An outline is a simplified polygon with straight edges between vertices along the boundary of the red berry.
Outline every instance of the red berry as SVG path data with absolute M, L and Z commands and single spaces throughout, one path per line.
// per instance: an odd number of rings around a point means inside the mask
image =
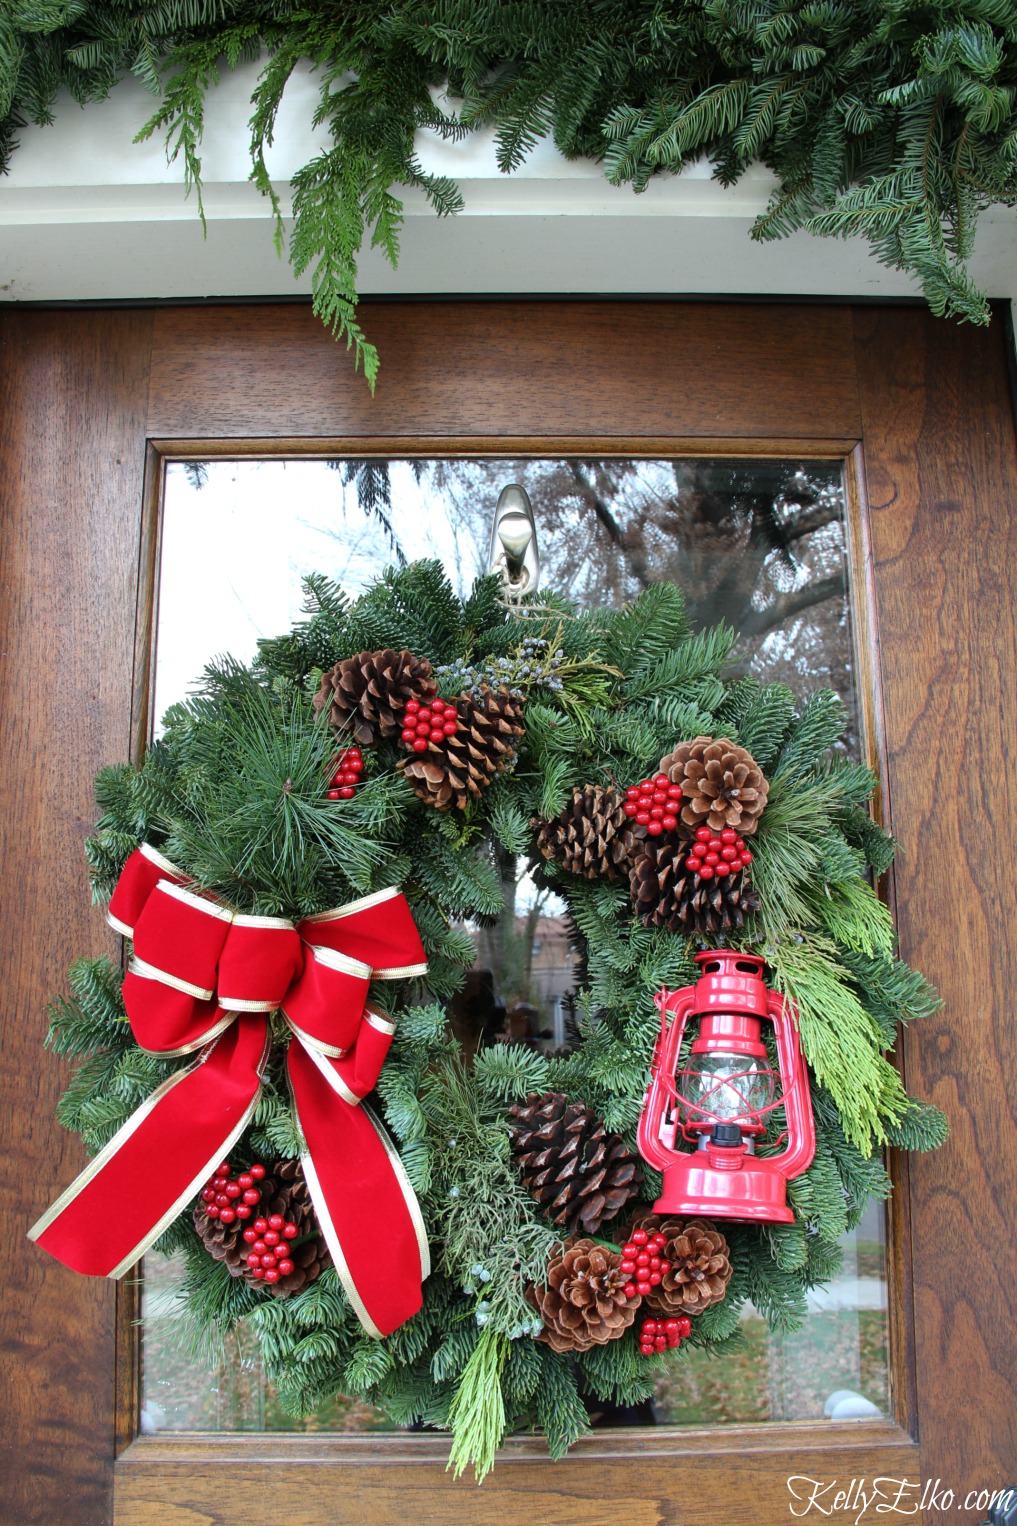
M 710 850 L 719 854 L 720 851 L 723 845 L 719 837 L 712 836 L 709 843 Z
M 441 743 L 444 739 L 445 734 L 443 727 L 439 725 L 431 730 L 429 734 L 429 740 L 434 743 Z
M 246 1264 L 251 1267 L 260 1265 L 261 1261 L 260 1255 L 253 1249 L 248 1254 L 246 1258 Z
M 662 772 L 653 777 L 652 783 L 658 789 L 667 789 L 671 782 L 668 776 Z
M 261 1235 L 268 1227 L 267 1220 L 263 1217 L 259 1217 L 254 1223 L 253 1228 Z
M 219 1218 L 222 1223 L 230 1224 L 236 1221 L 236 1212 L 234 1208 L 228 1206 L 219 1210 Z
M 705 856 L 704 863 L 714 868 L 719 862 L 719 856 L 715 851 L 710 851 Z
M 231 1170 L 230 1165 L 228 1161 L 224 1161 L 217 1166 L 214 1174 L 225 1178 L 229 1177 Z
M 641 1343 L 639 1350 L 642 1355 L 649 1356 L 654 1354 L 654 1349 L 652 1343 Z
M 651 1256 L 649 1264 L 651 1272 L 657 1272 L 661 1270 L 661 1258 L 655 1254 Z
M 266 1176 L 266 1168 L 261 1164 L 256 1163 L 249 1166 L 249 1172 L 256 1181 L 261 1180 Z
M 637 1247 L 634 1241 L 628 1241 L 622 1247 L 622 1254 L 626 1259 L 633 1258 L 637 1253 Z
M 636 815 L 636 820 L 639 825 L 648 825 L 650 818 L 649 810 L 639 810 Z
M 721 843 L 734 845 L 737 840 L 737 832 L 732 828 L 729 827 L 722 830 L 720 834 Z
M 401 733 L 401 739 L 404 744 L 411 744 L 415 740 L 416 734 L 415 728 L 406 728 Z
M 265 1231 L 263 1237 L 266 1245 L 271 1247 L 278 1245 L 281 1237 L 278 1231 L 270 1229 Z
M 298 1233 L 298 1228 L 296 1224 L 288 1220 L 283 1227 L 282 1233 L 285 1238 L 290 1239 L 297 1237 Z
M 216 1193 L 215 1201 L 215 1205 L 221 1209 L 230 1205 L 230 1201 L 224 1192 Z
M 709 843 L 712 835 L 708 827 L 703 826 L 698 828 L 695 834 L 696 841 L 705 843 Z
M 636 1262 L 630 1259 L 626 1259 L 621 1262 L 619 1270 L 624 1276 L 633 1276 L 636 1272 Z
M 683 791 L 681 785 L 674 783 L 668 786 L 667 794 L 670 800 L 677 801 L 683 799 Z
M 350 785 L 343 785 L 338 791 L 339 798 L 344 800 L 353 798 L 355 794 L 355 788 Z
M 334 801 L 341 798 L 339 789 L 328 789 L 327 798 Z
M 654 1349 L 657 1353 L 667 1349 L 667 1341 L 666 1337 L 661 1335 L 654 1338 Z
M 652 1318 L 648 1318 L 643 1321 L 641 1329 L 641 1333 L 643 1337 L 652 1336 L 658 1333 L 658 1321 Z
M 665 831 L 674 831 L 677 827 L 677 818 L 673 815 L 666 814 L 662 816 L 661 823 Z
M 261 1256 L 261 1265 L 267 1270 L 276 1266 L 277 1262 L 277 1258 L 271 1251 Z
M 280 1275 L 277 1269 L 274 1268 L 263 1271 L 264 1280 L 268 1283 L 274 1283 L 278 1281 Z
M 243 1239 L 245 1243 L 252 1246 L 258 1237 L 256 1231 L 252 1228 L 246 1228 L 243 1233 Z
M 652 807 L 662 807 L 666 805 L 668 797 L 665 792 L 659 791 L 654 791 L 650 798 Z
M 263 1239 L 260 1238 L 254 1242 L 253 1249 L 254 1253 L 260 1257 L 266 1253 L 268 1248 Z
M 690 855 L 686 861 L 686 866 L 689 871 L 693 873 L 698 873 L 702 867 L 702 861 L 698 858 Z
M 450 737 L 456 734 L 458 730 L 458 720 L 452 719 L 445 722 L 442 729 L 444 737 Z
M 729 844 L 721 848 L 720 857 L 725 861 L 730 863 L 738 858 L 738 849 L 734 846 Z
M 244 1203 L 252 1206 L 258 1203 L 261 1198 L 261 1192 L 256 1187 L 248 1187 L 243 1194 L 243 1199 Z
M 656 1246 L 662 1247 L 666 1245 L 667 1241 L 667 1236 L 663 1233 L 659 1231 L 653 1234 L 652 1239 L 652 1243 Z
M 427 738 L 418 736 L 412 745 L 415 752 L 422 752 L 428 748 L 429 743 Z
M 202 1199 L 206 1204 L 214 1202 L 216 1194 L 214 1188 L 206 1187 L 201 1194 Z
M 274 1213 L 268 1217 L 268 1228 L 272 1230 L 281 1230 L 286 1222 L 284 1216 L 278 1213 Z
M 635 801 L 627 800 L 623 806 L 624 814 L 631 819 L 637 815 L 638 807 Z
M 635 1284 L 630 1282 L 624 1286 L 623 1292 L 626 1299 L 630 1300 L 635 1298 L 638 1294 L 638 1290 Z
M 430 720 L 426 720 L 420 719 L 414 729 L 417 736 L 429 736 L 431 728 Z
M 411 699 L 406 702 L 405 711 L 408 715 L 417 713 L 421 709 L 420 702 L 415 699 Z
M 344 769 L 341 774 L 340 780 L 340 784 L 345 785 L 356 785 L 358 781 L 358 771 L 353 769 Z
M 705 863 L 698 872 L 701 879 L 705 881 L 711 880 L 714 876 L 714 871 L 713 867 Z
M 651 1283 L 648 1281 L 642 1281 L 637 1283 L 637 1291 L 641 1296 L 645 1296 L 649 1294 L 651 1290 Z
M 233 1199 L 240 1198 L 242 1189 L 237 1182 L 228 1182 L 224 1188 L 224 1192 L 228 1199 Z
M 259 1265 L 252 1268 L 252 1275 L 257 1279 L 263 1279 L 266 1275 L 264 1271 Z
M 294 1263 L 286 1257 L 277 1263 L 277 1270 L 280 1276 L 285 1277 L 291 1275 L 294 1270 Z
M 641 1250 L 635 1258 L 637 1267 L 645 1267 L 649 1265 L 651 1258 L 650 1253 L 645 1250 Z
M 240 1174 L 237 1178 L 237 1184 L 241 1190 L 247 1189 L 253 1187 L 253 1176 L 248 1172 Z
M 647 832 L 649 836 L 654 837 L 662 835 L 664 830 L 662 824 L 659 820 L 650 820 L 647 824 Z
M 660 820 L 664 813 L 663 807 L 657 803 L 651 806 L 649 813 L 651 820 Z
M 208 1218 L 214 1220 L 218 1220 L 221 1211 L 217 1205 L 213 1203 L 208 1205 L 206 1212 Z
M 650 1276 L 649 1280 L 652 1287 L 659 1286 L 662 1281 L 662 1274 L 658 1271 L 653 1271 Z
M 652 796 L 653 790 L 653 784 L 649 781 L 645 781 L 639 785 L 639 792 L 641 797 Z
M 638 1229 L 633 1232 L 631 1237 L 632 1243 L 636 1246 L 645 1246 L 648 1242 L 649 1236 L 646 1230 Z
M 420 706 L 417 717 L 418 725 L 422 723 L 430 723 L 432 712 L 428 706 Z
M 715 872 L 718 878 L 722 878 L 727 877 L 731 872 L 731 865 L 722 861 L 715 866 Z
M 665 1321 L 664 1326 L 664 1333 L 668 1335 L 680 1335 L 680 1321 L 674 1317 Z
M 747 850 L 741 853 L 740 858 L 741 866 L 746 867 L 751 864 L 753 860 L 753 854 Z
M 625 795 L 626 799 L 631 800 L 636 799 L 639 794 L 639 786 L 630 786 L 626 788 Z
M 687 1317 L 679 1317 L 678 1322 L 680 1326 L 679 1334 L 684 1338 L 688 1337 L 691 1333 L 691 1320 Z

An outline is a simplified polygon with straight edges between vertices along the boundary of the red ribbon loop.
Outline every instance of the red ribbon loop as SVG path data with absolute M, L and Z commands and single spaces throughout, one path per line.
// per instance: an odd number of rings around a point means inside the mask
M 302 1161 L 321 1229 L 356 1313 L 370 1334 L 387 1335 L 419 1310 L 430 1261 L 422 1216 L 398 1155 L 377 1118 L 359 1103 L 376 1084 L 396 1027 L 386 1016 L 365 1006 L 371 978 L 399 979 L 427 972 L 425 955 L 408 903 L 397 889 L 389 889 L 304 921 L 242 915 L 188 888 L 183 874 L 146 844 L 129 857 L 110 903 L 108 920 L 135 943 L 122 995 L 140 1047 L 165 1056 L 203 1050 L 197 1062 L 160 1086 L 29 1233 L 32 1238 L 76 1271 L 117 1277 L 135 1263 L 191 1199 L 247 1127 L 256 1108 L 269 1049 L 267 1012 L 280 1009 L 293 1032 L 287 1066 L 298 1124 L 307 1144 Z M 372 1249 L 379 1220 L 385 1223 L 387 1255 L 380 1259 Z M 140 1179 L 156 1185 L 143 1196 L 136 1189 Z

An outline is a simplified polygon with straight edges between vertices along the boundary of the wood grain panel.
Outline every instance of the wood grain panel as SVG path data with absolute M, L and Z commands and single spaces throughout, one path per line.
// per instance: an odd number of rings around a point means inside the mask
M 539 1440 L 510 1440 L 479 1491 L 470 1474 L 455 1482 L 445 1470 L 449 1444 L 445 1438 L 388 1436 L 331 1438 L 316 1436 L 140 1438 L 117 1463 L 116 1526 L 251 1526 L 252 1500 L 266 1487 L 285 1505 L 286 1526 L 389 1526 L 407 1519 L 424 1526 L 534 1526 L 573 1526 L 578 1520 L 596 1526 L 622 1521 L 635 1526 L 773 1525 L 793 1519 L 788 1479 L 807 1497 L 811 1478 L 834 1486 L 822 1497 L 827 1514 L 810 1517 L 853 1524 L 859 1509 L 832 1509 L 838 1487 L 846 1490 L 852 1478 L 894 1477 L 919 1482 L 917 1447 L 893 1426 L 848 1422 L 815 1426 L 732 1427 L 709 1433 L 601 1432 L 578 1444 L 561 1463 L 552 1463 Z
M 596 302 L 540 304 L 518 302 L 371 304 L 365 318 L 382 355 L 382 374 L 373 400 L 348 358 L 305 307 L 281 306 L 164 309 L 156 314 L 150 422 L 152 436 L 470 435 L 632 435 L 858 438 L 858 416 L 849 308 Z
M 114 1385 L 114 1286 L 73 1274 L 23 1239 L 27 1227 L 85 1163 L 79 1141 L 59 1128 L 53 1110 L 67 1078 L 67 1065 L 43 1052 L 46 1000 L 64 988 L 67 964 L 83 953 L 115 950 L 89 900 L 82 843 L 93 822 L 92 777 L 100 765 L 125 757 L 129 739 L 140 508 L 151 313 L 5 314 L 0 365 L 0 438 L 4 507 L 0 536 L 0 716 L 0 774 L 4 783 L 3 849 L 8 904 L 0 926 L 4 995 L 1 1011 L 3 1162 L 0 1174 L 0 1210 L 12 1256 L 4 1277 L 2 1355 L 6 1378 L 2 1432 L 3 1519 L 91 1526 L 110 1518 Z
M 1017 1117 L 1015 1113 L 1017 948 L 1013 890 L 1017 843 L 1017 627 L 1014 591 L 1017 580 L 1017 459 L 1000 321 L 986 333 L 911 311 L 881 311 L 855 314 L 866 473 L 879 626 L 890 818 L 902 846 L 895 872 L 896 910 L 903 954 L 939 985 L 944 1011 L 909 1032 L 903 1047 L 908 1085 L 917 1095 L 937 1102 L 949 1114 L 953 1135 L 944 1150 L 910 1160 L 920 1434 L 925 1472 L 959 1491 L 1013 1483 L 1017 1462 L 1017 1316 L 1012 1239 L 1017 1210 Z M 976 1521 L 979 1517 L 954 1510 L 928 1520 Z

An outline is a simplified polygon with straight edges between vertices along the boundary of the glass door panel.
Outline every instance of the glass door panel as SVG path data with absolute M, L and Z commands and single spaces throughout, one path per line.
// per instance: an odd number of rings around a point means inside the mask
M 169 462 L 162 517 L 154 714 L 185 697 L 205 663 L 224 652 L 249 662 L 260 638 L 277 635 L 301 616 L 302 575 L 321 571 L 355 595 L 389 563 L 436 557 L 460 593 L 485 569 L 493 506 L 506 482 L 523 484 L 534 506 L 542 565 L 541 582 L 585 605 L 622 604 L 653 582 L 672 579 L 684 589 L 695 626 L 725 621 L 741 633 L 731 657 L 732 671 L 785 682 L 800 696 L 827 686 L 841 694 L 849 719 L 847 748 L 861 753 L 850 608 L 842 465 L 839 461 L 704 459 L 371 459 Z M 720 1358 L 690 1349 L 638 1414 L 592 1410 L 593 1423 L 708 1425 L 888 1415 L 887 1326 L 882 1211 L 872 1204 L 857 1229 L 844 1237 L 842 1270 L 828 1286 L 809 1295 L 808 1318 L 798 1332 L 775 1335 L 749 1304 L 743 1307 L 738 1337 Z M 181 1340 L 178 1263 L 151 1256 L 146 1260 L 143 1302 L 142 1430 L 365 1430 L 393 1428 L 381 1412 L 341 1395 L 327 1408 L 299 1421 L 287 1415 L 264 1378 L 256 1340 L 242 1328 L 217 1355 L 212 1369 Z M 529 1043 L 551 1050 L 571 1043 L 575 974 L 561 902 L 518 866 L 506 867 L 507 911 L 494 929 L 472 928 L 478 960 L 449 1017 L 466 1049 L 481 1043 Z

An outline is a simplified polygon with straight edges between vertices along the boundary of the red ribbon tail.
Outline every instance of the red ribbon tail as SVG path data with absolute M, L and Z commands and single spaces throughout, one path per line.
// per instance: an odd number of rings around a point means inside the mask
M 422 1308 L 422 1282 L 430 1270 L 426 1232 L 417 1200 L 396 1150 L 379 1120 L 367 1107 L 351 1105 L 327 1077 L 335 1063 L 323 1055 L 310 1053 L 296 1040 L 288 1050 L 288 1070 L 298 1121 L 307 1146 L 302 1162 L 319 1224 L 350 1302 L 367 1333 L 379 1338 L 392 1332 Z M 384 1239 L 384 1252 L 378 1251 L 378 1235 Z
M 118 1277 L 134 1265 L 195 1195 L 250 1122 L 260 1094 L 262 1074 L 268 1051 L 268 1024 L 263 1014 L 240 1017 L 193 1065 L 174 1074 L 151 1095 L 29 1232 L 29 1237 L 73 1270 L 90 1275 Z

